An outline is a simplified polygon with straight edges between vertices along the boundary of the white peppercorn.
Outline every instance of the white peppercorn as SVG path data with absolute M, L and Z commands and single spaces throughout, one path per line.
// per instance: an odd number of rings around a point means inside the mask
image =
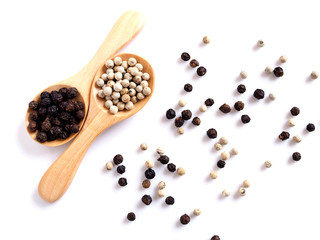
M 111 100 L 112 100 L 112 97 L 110 96 L 106 96 L 105 99 L 106 101 Z
M 112 92 L 112 88 L 108 86 L 107 86 L 103 88 L 103 93 L 104 91 L 105 96 L 111 96 Z
M 123 78 L 129 80 L 129 81 L 133 79 L 132 75 L 131 74 L 127 72 L 128 73 L 125 73 Z
M 182 135 L 183 133 L 184 135 L 184 128 L 183 127 L 179 127 L 177 130 L 178 133 Z
M 165 152 L 164 148 L 160 147 L 159 146 L 156 150 L 157 153 L 161 155 L 163 155 Z
M 111 96 L 113 100 L 114 99 L 119 99 L 120 97 L 120 93 L 118 92 L 112 92 Z
M 180 167 L 177 168 L 177 173 L 179 176 L 183 176 L 186 172 L 186 170 L 184 168 Z
M 124 103 L 119 101 L 117 104 L 118 110 L 120 111 L 124 110 L 125 106 L 125 104 Z
M 223 145 L 227 145 L 228 143 L 228 139 L 225 137 L 221 137 L 219 140 L 220 144 Z
M 101 79 L 103 80 L 107 80 L 107 73 L 105 73 L 101 75 Z
M 148 87 L 149 84 L 148 83 L 146 80 L 142 80 L 144 81 L 141 81 L 140 85 L 144 88 Z
M 100 87 L 104 86 L 104 80 L 101 78 L 99 78 L 96 83 L 98 87 Z
M 201 210 L 199 209 L 194 209 L 193 213 L 195 216 L 199 216 L 201 214 Z
M 279 60 L 283 63 L 287 62 L 288 58 L 286 55 L 281 55 L 283 56 L 280 56 Z
M 143 65 L 139 63 L 138 63 L 134 66 L 138 68 L 137 69 L 141 72 L 143 69 Z
M 106 69 L 106 74 L 108 75 L 110 73 L 114 73 L 114 72 L 113 68 L 110 68 Z
M 125 79 L 124 78 L 121 82 L 121 84 L 123 87 L 124 88 L 128 88 L 129 86 L 129 80 Z
M 217 151 L 221 150 L 223 147 L 218 141 L 217 144 L 216 142 L 214 146 Z
M 240 187 L 238 192 L 240 192 L 238 193 L 242 196 L 245 196 L 246 194 L 246 189 L 244 187 Z
M 129 102 L 131 98 L 128 94 L 123 94 L 125 95 L 122 95 L 121 99 L 123 103 L 128 103 Z
M 136 95 L 136 90 L 134 89 L 130 89 L 128 92 L 129 96 L 133 97 L 134 96 Z
M 113 80 L 115 75 L 113 72 L 112 72 L 108 73 L 107 79 L 108 78 L 109 80 Z
M 129 66 L 133 67 L 134 66 L 136 65 L 137 61 L 135 58 L 131 57 L 132 58 L 129 58 L 127 62 Z
M 287 123 L 288 125 L 288 126 L 292 127 L 296 125 L 296 124 L 294 120 L 295 119 L 289 119 Z
M 251 182 L 247 179 L 243 181 L 243 187 L 246 188 L 250 187 L 251 186 Z
M 146 143 L 141 143 L 140 145 L 140 149 L 143 150 L 147 150 L 148 146 Z
M 248 76 L 247 72 L 242 70 L 240 73 L 240 77 L 243 79 L 246 79 Z
M 149 96 L 151 93 L 151 88 L 147 87 L 143 88 L 143 89 L 142 93 L 146 96 Z
M 166 187 L 166 183 L 164 181 L 160 181 L 157 186 L 159 187 L 157 188 L 161 190 L 164 189 Z
M 271 100 L 275 100 L 276 99 L 276 95 L 272 93 L 271 94 L 270 92 L 269 97 Z
M 118 111 L 118 107 L 113 105 L 113 106 L 110 107 L 110 111 L 112 114 L 116 114 Z
M 300 143 L 302 140 L 302 139 L 299 135 L 295 135 L 293 138 L 293 139 L 296 143 Z
M 222 191 L 222 196 L 225 197 L 231 196 L 230 195 L 230 191 L 229 191 L 225 189 Z
M 126 110 L 129 110 L 133 109 L 134 105 L 132 101 L 128 101 L 130 102 L 127 102 L 125 106 Z
M 121 66 L 125 69 L 129 68 L 128 67 L 128 65 L 127 61 L 124 60 L 124 62 L 123 60 Z
M 120 92 L 121 97 L 122 96 L 126 94 L 128 94 L 129 90 L 128 88 L 123 88 Z
M 135 89 L 137 85 L 133 82 L 130 82 L 129 85 L 130 90 L 131 89 Z
M 184 99 L 180 99 L 178 103 L 179 106 L 181 107 L 185 107 L 187 103 Z
M 120 83 L 116 83 L 113 87 L 114 91 L 119 92 L 121 91 L 123 87 L 122 86 Z
M 115 83 L 113 80 L 109 80 L 109 82 L 108 80 L 106 86 L 112 87 L 116 84 Z
M 113 99 L 112 101 L 115 106 L 119 101 L 119 99 Z
M 139 93 L 143 91 L 143 87 L 140 85 L 139 85 L 135 88 L 136 92 L 138 92 Z
M 230 154 L 227 152 L 222 152 L 221 155 L 221 159 L 224 160 L 228 160 L 230 158 Z
M 212 179 L 216 179 L 218 176 L 218 172 L 214 170 L 210 172 L 210 176 Z
M 121 81 L 123 76 L 121 72 L 117 72 L 114 74 L 114 78 L 119 81 L 120 79 Z
M 257 41 L 257 45 L 258 47 L 262 47 L 266 44 L 265 43 L 264 41 L 260 39 L 260 40 Z
M 200 111 L 202 112 L 206 112 L 207 110 L 207 106 L 204 104 L 203 103 L 200 107 Z
M 150 160 L 147 160 L 145 163 L 146 167 L 149 168 L 153 168 L 155 164 L 154 165 L 154 161 Z
M 136 101 L 138 101 L 136 96 L 132 96 L 131 98 L 131 102 L 134 104 L 138 102 Z
M 97 94 L 100 98 L 105 98 L 105 95 L 103 90 L 99 90 Z
M 146 97 L 141 93 L 139 92 L 137 95 L 137 99 L 140 100 L 144 99 Z
M 310 75 L 312 79 L 317 79 L 319 76 L 319 72 L 315 71 L 312 71 Z
M 159 197 L 161 198 L 165 196 L 164 192 L 160 189 L 159 188 L 158 192 L 157 192 Z
M 110 100 L 108 100 L 105 102 L 105 106 L 107 109 L 111 109 L 110 108 L 113 104 L 114 103 Z
M 147 73 L 143 73 L 141 77 L 143 77 L 141 78 L 148 81 L 150 79 L 150 75 Z
M 141 76 L 137 75 L 135 75 L 133 79 L 133 81 L 137 84 L 141 84 L 142 80 Z
M 208 36 L 204 36 L 206 37 L 203 37 L 202 41 L 203 39 L 203 43 L 207 44 L 210 43 L 210 38 Z
M 113 60 L 110 59 L 106 61 L 105 64 L 106 68 L 113 68 L 114 67 L 114 63 Z
M 237 155 L 239 153 L 238 150 L 239 149 L 233 148 L 232 148 L 230 152 L 231 152 L 232 155 Z
M 273 71 L 273 67 L 269 66 L 268 66 L 265 68 L 265 72 L 268 73 L 272 73 Z
M 126 72 L 124 68 L 125 67 L 119 66 L 117 68 L 117 72 L 121 73 L 122 74 L 126 73 Z
M 270 168 L 272 165 L 271 161 L 267 160 L 266 162 L 265 160 L 265 166 L 268 168 Z
M 110 161 L 106 163 L 106 169 L 109 170 L 113 169 L 113 163 L 114 162 Z
M 118 66 L 122 64 L 122 58 L 120 57 L 115 57 L 114 60 L 114 64 Z

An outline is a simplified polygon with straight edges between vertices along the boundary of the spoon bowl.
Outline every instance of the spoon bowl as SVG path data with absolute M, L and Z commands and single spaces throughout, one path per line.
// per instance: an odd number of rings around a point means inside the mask
M 49 202 L 53 202 L 60 198 L 66 191 L 70 185 L 82 160 L 91 144 L 99 134 L 112 125 L 129 117 L 141 110 L 149 100 L 154 92 L 155 84 L 155 75 L 152 66 L 143 58 L 133 54 L 123 53 L 112 57 L 112 59 L 117 56 L 121 57 L 123 60 L 127 60 L 131 57 L 137 58 L 137 61 L 143 65 L 143 72 L 149 73 L 150 77 L 148 83 L 151 90 L 151 94 L 143 99 L 134 104 L 133 109 L 120 111 L 115 114 L 111 114 L 108 109 L 105 108 L 104 104 L 104 100 L 98 97 L 97 93 L 99 89 L 96 85 L 96 80 L 106 71 L 104 64 L 100 66 L 100 67 L 96 73 L 92 84 L 89 108 L 87 118 L 81 131 L 75 139 L 64 152 L 51 166 L 46 172 L 39 183 L 38 191 L 40 196 L 45 200 Z

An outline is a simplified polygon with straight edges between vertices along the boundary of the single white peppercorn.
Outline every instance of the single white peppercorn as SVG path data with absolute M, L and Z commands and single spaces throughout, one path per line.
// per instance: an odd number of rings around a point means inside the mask
M 101 79 L 103 80 L 107 80 L 107 73 L 105 73 L 101 75 Z
M 149 96 L 151 93 L 151 89 L 149 87 L 145 87 L 145 89 L 144 87 L 142 92 L 145 96 Z
M 283 63 L 287 62 L 288 58 L 286 55 L 281 55 L 283 56 L 280 56 L 279 60 Z
M 179 176 L 183 176 L 186 172 L 186 170 L 184 168 L 180 167 L 177 168 L 177 173 Z
M 154 161 L 150 160 L 148 160 L 145 162 L 145 166 L 148 168 L 153 168 L 155 164 L 154 165 Z
M 114 60 L 114 64 L 118 66 L 122 64 L 122 58 L 120 57 L 115 57 Z
M 135 84 L 137 83 L 131 82 L 129 84 L 129 88 L 131 89 L 135 89 L 137 85 Z
M 123 76 L 121 72 L 116 72 L 114 75 L 114 77 L 117 81 L 122 80 Z
M 130 84 L 129 80 L 125 79 L 124 79 L 121 81 L 121 85 L 125 88 L 129 87 L 129 82 Z
M 143 65 L 139 63 L 138 63 L 134 66 L 138 68 L 137 69 L 141 72 L 143 69 Z
M 231 196 L 230 195 L 230 191 L 229 191 L 225 189 L 222 191 L 222 196 L 225 197 Z
M 149 84 L 148 83 L 146 80 L 142 80 L 144 81 L 141 81 L 140 85 L 144 88 L 148 87 Z
M 126 72 L 124 68 L 125 67 L 119 66 L 117 66 L 117 72 L 122 73 L 120 74 L 125 74 Z
M 119 101 L 116 106 L 117 106 L 119 111 L 120 111 L 124 110 L 125 106 L 125 104 L 124 103 Z
M 111 96 L 113 100 L 114 99 L 115 100 L 120 98 L 120 96 L 121 96 L 119 92 L 112 92 Z
M 138 101 L 136 96 L 132 96 L 131 98 L 131 102 L 134 104 L 138 102 L 136 101 Z M 129 103 L 130 103 L 130 102 L 129 101 Z
M 163 155 L 165 152 L 164 148 L 160 147 L 159 146 L 156 150 L 157 153 L 161 155 Z
M 210 176 L 212 179 L 216 179 L 218 176 L 218 172 L 214 170 L 210 172 Z
M 134 75 L 133 81 L 137 84 L 141 84 L 142 80 L 141 76 L 137 75 L 135 77 Z
M 121 66 L 126 70 L 128 68 L 128 64 L 127 61 L 124 60 L 124 62 L 123 60 Z
M 242 79 L 246 79 L 248 76 L 247 72 L 243 70 L 240 72 L 240 76 Z
M 187 103 L 184 99 L 180 99 L 178 103 L 179 106 L 181 107 L 185 107 Z
M 218 141 L 217 144 L 216 142 L 214 146 L 217 151 L 221 150 L 223 147 Z
M 143 94 L 139 92 L 137 95 L 137 99 L 140 100 L 144 99 L 145 98 L 144 94 Z
M 108 78 L 109 80 L 113 80 L 115 76 L 116 75 L 112 72 L 108 73 L 107 79 Z
M 121 99 L 123 103 L 128 103 L 130 101 L 131 97 L 130 98 L 129 94 L 125 94 L 123 95 L 122 95 Z
M 138 92 L 139 93 L 143 91 L 143 87 L 140 85 L 139 85 L 135 88 L 136 92 Z
M 97 94 L 100 98 L 105 98 L 105 95 L 103 90 L 99 90 Z
M 116 83 L 113 87 L 114 91 L 119 92 L 121 91 L 123 87 L 122 86 L 120 83 Z
M 120 92 L 121 96 L 125 95 L 126 94 L 130 91 L 129 90 L 128 88 L 123 88 Z
M 237 155 L 239 152 L 237 148 L 232 148 L 231 151 L 230 151 L 232 155 Z
M 110 68 L 106 69 L 106 74 L 108 75 L 110 73 L 114 73 L 114 72 L 113 68 Z
M 161 190 L 164 189 L 166 187 L 166 183 L 164 181 L 160 181 L 157 186 L 159 187 L 157 188 Z
M 130 101 L 126 103 L 125 108 L 127 110 L 132 110 L 134 106 L 134 103 L 131 101 Z M 132 98 L 131 99 L 132 101 Z
M 106 68 L 113 68 L 114 67 L 114 63 L 113 60 L 110 59 L 106 61 L 105 64 Z
M 141 143 L 140 145 L 140 149 L 143 150 L 147 150 L 148 146 L 146 143 Z
M 108 80 L 106 86 L 112 87 L 113 89 L 113 87 L 115 84 L 116 83 L 112 80 Z
M 293 138 L 293 139 L 296 143 L 300 143 L 302 140 L 302 139 L 299 135 L 295 135 Z
M 112 92 L 112 88 L 108 86 L 107 86 L 103 88 L 103 93 L 104 91 L 105 96 L 111 96 Z
M 231 157 L 230 156 L 229 152 L 222 152 L 221 155 L 221 159 L 223 160 L 227 160 Z
M 112 101 L 114 105 L 118 104 L 119 100 L 120 99 L 113 99 Z
M 287 123 L 288 125 L 288 126 L 292 127 L 296 125 L 296 124 L 294 120 L 295 119 L 289 119 Z
M 228 143 L 228 139 L 225 137 L 221 137 L 219 140 L 220 144 L 223 145 L 227 145 Z
M 319 76 L 319 72 L 315 71 L 312 71 L 310 75 L 312 79 L 317 79 Z
M 247 179 L 243 181 L 243 187 L 246 188 L 250 187 L 251 186 L 251 182 Z
M 137 64 L 137 60 L 134 58 L 132 57 L 128 59 L 128 65 L 132 67 L 136 65 Z
M 127 72 L 128 73 L 125 73 L 123 78 L 129 80 L 129 81 L 133 79 L 132 75 L 131 74 Z
M 203 43 L 207 44 L 210 43 L 210 38 L 208 36 L 204 36 L 206 37 L 203 37 L 202 41 L 203 39 Z
M 141 78 L 148 81 L 150 79 L 150 75 L 147 73 L 143 73 L 141 77 L 143 77 Z
M 200 111 L 202 112 L 206 112 L 207 110 L 207 106 L 204 104 L 203 103 L 200 107 Z
M 270 93 L 269 96 L 269 97 L 271 100 L 275 100 L 276 99 L 276 95 L 274 93 Z
M 182 135 L 183 133 L 184 135 L 184 128 L 183 127 L 179 127 L 177 130 L 178 133 Z
M 258 47 L 262 47 L 266 44 L 265 43 L 264 41 L 260 39 L 260 40 L 257 41 L 257 45 Z
M 242 196 L 245 196 L 246 194 L 246 189 L 244 187 L 240 187 L 238 192 L 240 192 L 238 193 Z
M 111 106 L 113 106 L 113 102 L 111 100 L 107 100 L 104 105 L 106 105 L 104 106 L 108 109 L 110 109 Z
M 113 105 L 113 106 L 110 107 L 110 111 L 112 114 L 116 114 L 118 111 L 118 107 Z
M 159 197 L 161 198 L 165 196 L 164 192 L 160 189 L 157 191 Z
M 99 78 L 96 83 L 98 87 L 103 87 L 104 85 L 104 80 L 101 78 Z
M 136 90 L 134 89 L 130 89 L 128 92 L 129 96 L 133 97 L 134 96 L 136 95 Z
M 273 71 L 273 67 L 269 66 L 268 66 L 265 68 L 265 72 L 268 73 L 272 73 Z
M 194 209 L 193 213 L 195 216 L 199 216 L 201 214 L 201 210 L 199 209 Z
M 271 161 L 267 160 L 266 162 L 265 160 L 265 166 L 268 168 L 270 168 L 272 165 Z
M 114 166 L 112 161 L 110 161 L 106 163 L 106 169 L 109 170 L 113 169 L 113 165 Z

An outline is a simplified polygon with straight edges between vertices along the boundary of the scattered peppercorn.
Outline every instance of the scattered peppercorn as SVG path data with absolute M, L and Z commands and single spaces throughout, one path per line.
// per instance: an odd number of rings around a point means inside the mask
M 184 85 L 184 90 L 187 92 L 191 92 L 193 90 L 193 86 L 190 84 L 188 83 Z
M 184 119 L 181 117 L 177 117 L 175 120 L 175 126 L 179 128 L 183 126 L 184 122 Z
M 140 149 L 143 150 L 147 150 L 148 146 L 146 143 L 141 143 L 140 145 Z
M 180 167 L 177 168 L 177 173 L 179 176 L 183 176 L 186 172 L 186 170 L 184 168 Z
M 193 213 L 195 216 L 199 216 L 201 214 L 201 210 L 199 209 L 194 209 Z
M 122 163 L 123 161 L 123 156 L 120 154 L 118 154 L 114 156 L 113 161 L 115 165 L 118 165 Z
M 300 109 L 297 107 L 292 107 L 290 111 L 292 115 L 292 116 L 296 116 L 300 114 Z
M 183 52 L 181 55 L 181 59 L 185 61 L 189 61 L 190 60 L 190 56 L 187 52 Z
M 220 237 L 218 235 L 214 235 L 211 239 L 212 240 L 220 240 Z
M 315 129 L 315 125 L 311 123 L 309 123 L 308 125 L 307 123 L 306 130 L 309 132 L 313 132 Z
M 166 163 L 167 165 L 169 161 L 169 157 L 166 155 L 161 155 L 157 160 L 161 163 L 165 165 Z
M 214 170 L 210 172 L 210 176 L 212 179 L 216 179 L 218 176 L 218 175 L 217 171 Z
M 110 161 L 106 163 L 106 169 L 109 170 L 113 169 L 113 163 Z
M 286 140 L 290 138 L 290 133 L 285 131 L 282 131 L 279 136 L 279 139 L 283 141 Z
M 176 117 L 176 112 L 171 108 L 167 110 L 166 114 L 166 118 L 168 119 L 172 119 Z
M 206 112 L 207 110 L 207 106 L 204 104 L 202 104 L 199 109 L 201 112 Z
M 217 144 L 216 142 L 214 146 L 217 151 L 219 151 L 223 148 L 222 143 L 221 145 L 218 141 Z
M 131 212 L 130 211 L 127 215 L 127 219 L 130 221 L 134 221 L 136 218 L 136 217 L 135 213 Z
M 220 168 L 224 168 L 226 164 L 226 162 L 222 160 L 220 160 L 217 162 L 217 166 Z
M 208 106 L 212 106 L 214 104 L 214 100 L 211 98 L 207 98 L 205 101 L 205 105 Z
M 177 130 L 177 131 L 180 135 L 184 134 L 184 128 L 183 127 L 179 127 Z
M 246 79 L 248 75 L 246 71 L 242 71 L 240 72 L 240 76 L 242 79 Z
M 195 68 L 199 66 L 199 62 L 195 59 L 192 59 L 190 62 L 190 67 Z
M 152 197 L 149 195 L 143 195 L 142 199 L 141 197 L 142 202 L 146 205 L 150 205 L 152 202 Z
M 250 187 L 251 186 L 251 182 L 247 179 L 243 181 L 243 187 L 246 188 Z
M 162 147 L 158 147 L 156 150 L 156 152 L 160 155 L 164 154 L 165 153 L 165 149 Z
M 207 71 L 205 67 L 201 66 L 197 68 L 197 75 L 200 76 L 204 76 L 205 75 Z
M 265 44 L 266 43 L 262 40 L 258 40 L 257 43 L 258 48 L 259 47 L 263 47 Z
M 283 63 L 287 62 L 288 58 L 286 55 L 281 55 L 283 56 L 280 56 L 279 60 Z
M 295 161 L 297 161 L 301 160 L 301 154 L 298 152 L 294 152 L 292 155 L 292 159 Z
M 200 118 L 196 117 L 194 117 L 192 121 L 193 124 L 197 126 L 198 126 L 202 123 L 201 122 Z
M 227 104 L 225 103 L 219 107 L 219 110 L 224 113 L 229 113 L 231 111 L 231 107 Z
M 147 179 L 143 181 L 142 184 L 143 188 L 149 188 L 151 184 L 151 182 Z
M 204 38 L 202 39 L 203 43 L 207 44 L 210 43 L 210 38 L 208 36 L 204 36 L 206 37 L 202 37 Z
M 127 185 L 127 179 L 122 177 L 120 179 L 119 177 L 118 184 L 123 187 Z
M 211 139 L 213 139 L 217 137 L 217 131 L 213 128 L 209 128 L 211 129 L 207 130 L 207 136 Z
M 225 197 L 229 197 L 230 195 L 230 191 L 225 189 L 222 191 L 222 196 Z
M 275 68 L 274 68 L 273 72 L 276 77 L 282 77 L 284 74 L 284 72 L 282 68 L 281 67 L 277 67 Z
M 190 222 L 190 218 L 187 214 L 183 214 L 180 218 L 180 223 L 184 225 L 188 224 Z
M 245 104 L 241 101 L 237 101 L 234 105 L 234 108 L 238 111 L 240 111 L 244 109 Z
M 265 94 L 263 90 L 261 89 L 256 89 L 254 92 L 253 96 L 257 99 L 259 100 L 264 98 Z
M 150 168 L 146 170 L 145 173 L 145 177 L 148 179 L 153 179 L 155 176 L 156 175 L 154 170 Z
M 184 99 L 180 99 L 178 103 L 179 106 L 181 107 L 185 107 L 187 103 Z
M 266 167 L 266 168 L 270 168 L 272 166 L 272 162 L 268 160 L 264 162 L 264 163 Z
M 251 118 L 247 115 L 242 115 L 241 118 L 242 123 L 246 124 L 250 122 L 251 120 Z
M 246 194 L 246 189 L 244 187 L 240 187 L 238 192 L 240 192 L 238 193 L 242 196 L 245 196 Z
M 166 183 L 164 181 L 160 181 L 157 186 L 159 186 L 157 187 L 161 190 L 165 188 L 166 187 Z
M 225 152 L 227 151 L 221 153 L 221 159 L 223 160 L 227 160 L 231 157 L 230 156 L 229 152 Z
M 299 135 L 295 135 L 293 138 L 293 140 L 297 143 L 301 142 L 302 140 L 302 139 Z
M 124 165 L 120 165 L 117 167 L 117 171 L 119 174 L 123 174 L 124 173 L 126 169 Z
M 170 163 L 167 165 L 167 169 L 171 172 L 175 172 L 176 170 L 176 165 L 172 163 Z
M 175 203 L 175 199 L 171 196 L 169 196 L 165 199 L 165 203 L 168 205 L 173 205 Z
M 270 93 L 269 96 L 270 100 L 275 100 L 276 99 L 276 95 L 274 93 Z
M 244 94 L 242 93 L 246 92 L 246 86 L 244 84 L 240 84 L 241 85 L 238 85 L 237 90 L 240 94 Z
M 183 110 L 181 114 L 181 115 L 183 119 L 183 120 L 187 120 L 191 119 L 192 115 L 192 112 L 189 110 Z
M 317 79 L 319 76 L 319 72 L 315 71 L 312 71 L 310 75 L 312 79 Z

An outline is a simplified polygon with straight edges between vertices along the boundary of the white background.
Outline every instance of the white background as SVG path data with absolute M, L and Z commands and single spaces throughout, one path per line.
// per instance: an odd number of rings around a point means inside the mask
M 0 1 L 0 12 L 1 112 L 0 209 L 0 239 L 192 239 L 207 240 L 217 233 L 223 240 L 242 239 L 261 239 L 320 239 L 319 223 L 319 145 L 320 135 L 319 92 L 320 80 L 309 80 L 310 71 L 320 70 L 319 6 L 316 1 L 157 1 L 35 1 Z M 135 53 L 149 60 L 156 72 L 156 89 L 150 101 L 138 114 L 108 129 L 97 138 L 87 153 L 70 188 L 60 200 L 52 204 L 44 202 L 37 193 L 37 184 L 46 170 L 68 145 L 52 148 L 40 145 L 29 137 L 24 125 L 25 114 L 29 102 L 36 94 L 49 85 L 72 76 L 88 63 L 120 15 L 128 9 L 138 10 L 146 16 L 146 24 L 142 31 L 121 51 Z M 157 174 L 149 190 L 141 189 L 146 159 L 156 160 L 155 148 L 163 146 L 171 161 L 187 170 L 186 176 L 180 177 L 169 173 L 157 163 L 155 169 Z M 233 147 L 239 148 L 239 155 L 227 160 L 226 168 L 218 170 L 220 176 L 215 180 L 209 179 L 208 174 L 216 165 L 220 153 L 212 149 L 216 140 L 207 140 L 206 131 L 212 127 L 216 128 L 220 137 L 227 136 L 230 142 L 223 150 L 228 151 Z M 165 111 L 171 107 L 181 111 L 177 104 L 182 97 L 188 102 L 186 107 L 203 120 L 198 128 L 186 122 L 184 135 L 178 135 L 172 121 L 164 119 Z M 123 188 L 117 186 L 118 175 L 115 170 L 106 172 L 104 166 L 117 152 L 124 155 L 129 185 Z M 219 113 L 217 108 L 225 102 L 233 105 L 239 99 L 247 104 L 242 112 L 251 115 L 252 121 L 245 126 L 238 121 L 242 113 L 233 111 L 226 115 Z M 183 51 L 189 52 L 192 58 L 196 58 L 209 72 L 200 79 L 185 61 L 178 60 Z M 281 54 L 288 55 L 288 62 L 283 65 L 285 76 L 278 79 L 263 72 L 267 65 L 278 66 Z M 162 180 L 167 183 L 166 194 L 176 198 L 175 206 L 167 206 L 156 195 L 156 184 Z M 263 88 L 268 96 L 271 91 L 277 95 L 276 101 L 254 100 L 251 95 L 256 88 Z M 286 128 L 292 135 L 299 134 L 304 139 L 298 145 L 291 140 L 284 142 L 277 140 L 279 133 Z M 296 126 L 289 129 L 285 124 L 290 117 L 289 110 L 295 105 L 300 107 L 302 113 L 295 118 Z M 253 182 L 245 197 L 238 197 L 237 190 L 246 178 Z M 203 114 L 197 110 L 207 97 L 213 97 L 216 103 Z M 143 194 L 151 194 L 155 198 L 151 206 L 142 206 L 140 199 Z M 191 213 L 191 223 L 182 227 L 178 221 L 183 213 Z M 247 92 L 241 96 L 234 91 L 239 83 L 247 85 Z M 296 151 L 302 152 L 301 162 L 293 162 L 290 155 Z M 181 89 L 186 82 L 193 84 L 194 91 L 187 94 Z M 315 124 L 316 131 L 308 134 L 304 128 L 309 121 Z M 132 210 L 137 216 L 136 222 L 128 222 L 125 215 Z M 141 142 L 147 142 L 150 148 L 144 152 L 138 149 Z M 254 46 L 259 38 L 265 41 L 265 47 L 258 49 Z M 248 78 L 242 81 L 238 75 L 241 70 L 248 71 Z M 205 35 L 210 36 L 211 42 L 208 46 L 200 43 Z M 193 208 L 200 208 L 203 212 L 198 218 L 192 215 Z M 262 165 L 267 159 L 273 162 L 272 168 L 266 170 Z M 223 188 L 231 191 L 230 198 L 221 198 Z

